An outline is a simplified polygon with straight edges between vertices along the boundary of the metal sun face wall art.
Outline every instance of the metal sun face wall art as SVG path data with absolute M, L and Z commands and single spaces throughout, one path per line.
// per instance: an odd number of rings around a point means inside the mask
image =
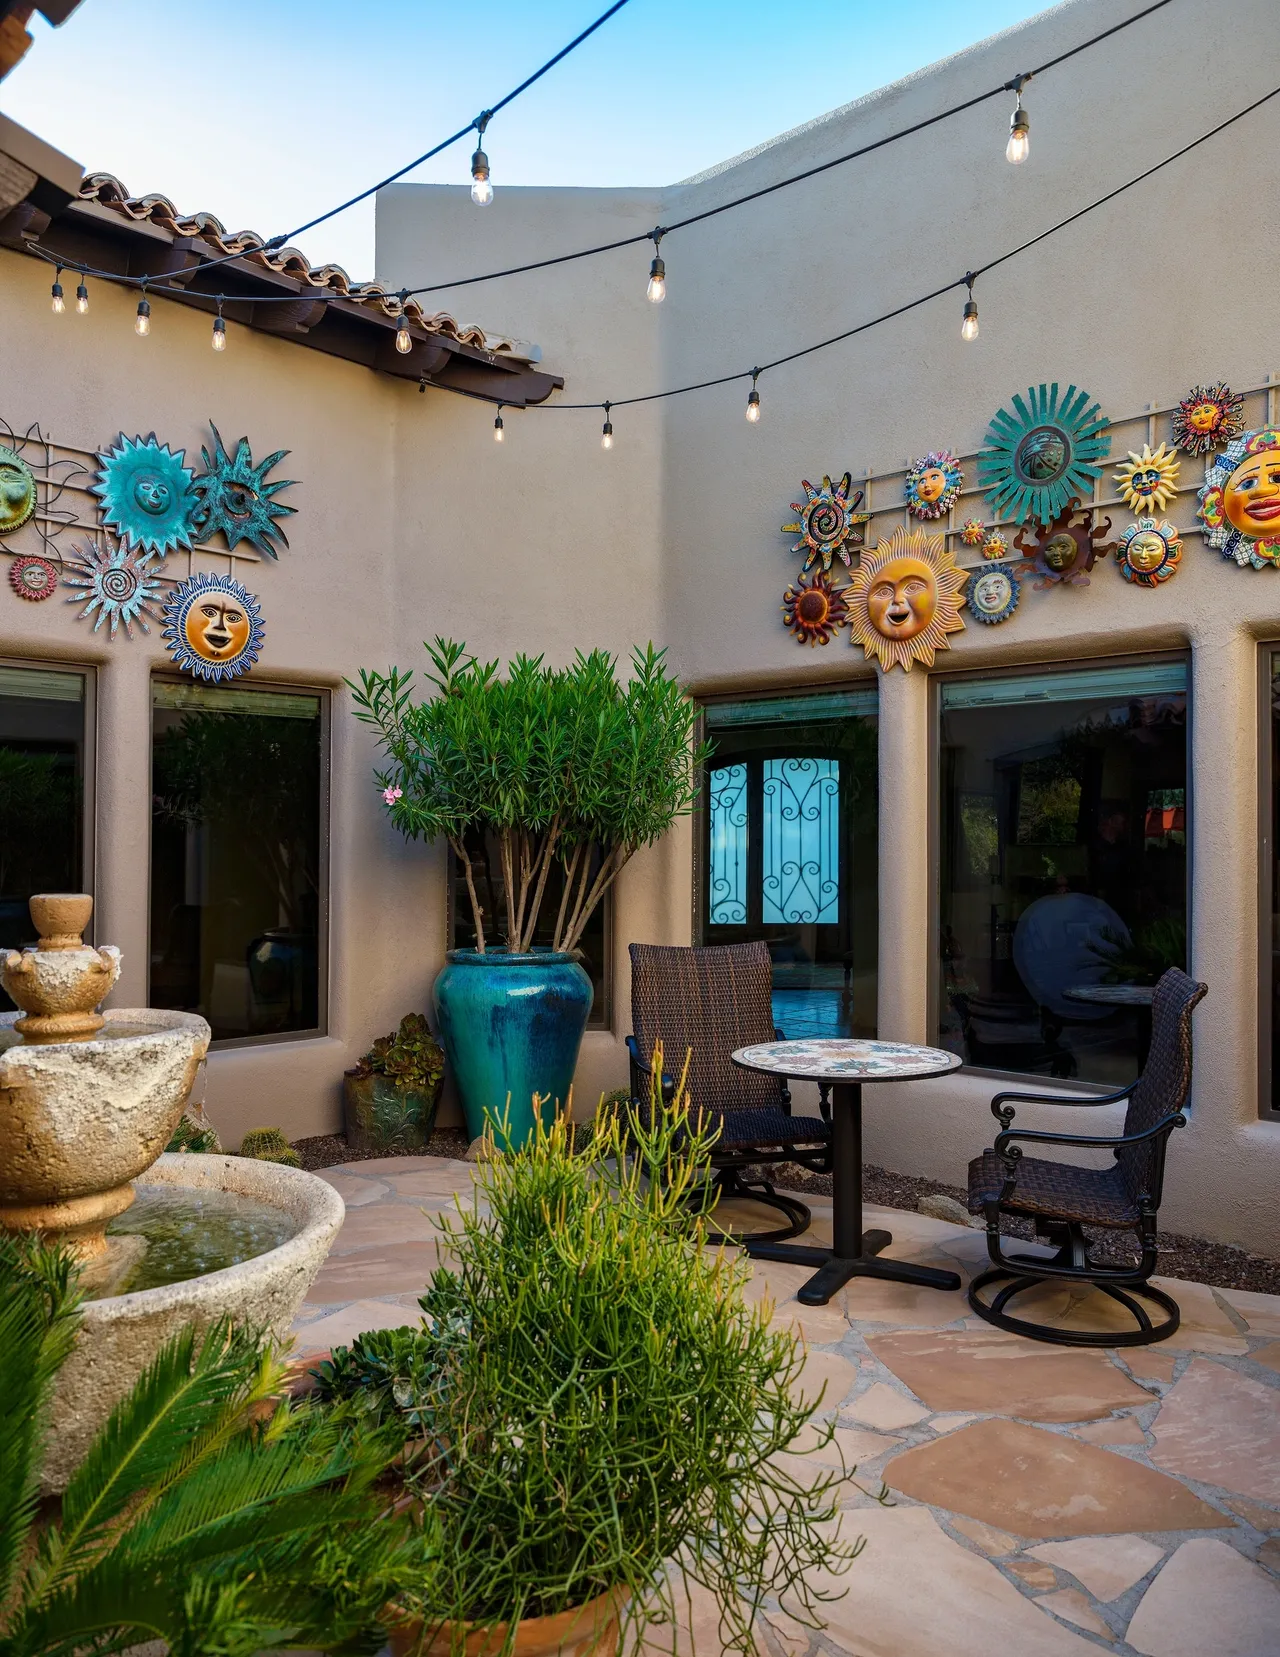
M 247 437 L 240 437 L 232 454 L 226 448 L 216 427 L 210 422 L 215 444 L 213 454 L 202 448 L 204 471 L 194 479 L 195 503 L 192 522 L 203 541 L 220 532 L 230 551 L 245 540 L 267 558 L 278 559 L 277 541 L 287 548 L 288 539 L 278 520 L 297 511 L 294 507 L 280 503 L 274 497 L 282 490 L 292 486 L 292 480 L 266 481 L 266 476 L 290 451 L 276 451 L 254 466 Z
M 1205 455 L 1218 448 L 1223 448 L 1241 434 L 1244 428 L 1243 396 L 1235 393 L 1222 381 L 1206 386 L 1195 386 L 1172 414 L 1172 432 L 1175 445 L 1185 452 L 1194 455 Z
M 148 555 L 139 553 L 122 542 L 116 545 L 94 539 L 75 549 L 64 567 L 63 583 L 77 592 L 64 602 L 84 605 L 77 619 L 94 616 L 93 629 L 95 633 L 107 622 L 112 640 L 122 624 L 127 638 L 131 638 L 135 620 L 144 634 L 149 634 L 148 619 L 158 622 L 162 619 L 156 607 L 162 595 L 162 582 Z
M 1177 488 L 1180 466 L 1175 449 L 1162 442 L 1154 451 L 1145 443 L 1140 454 L 1130 450 L 1127 461 L 1115 471 L 1114 480 L 1123 499 L 1136 516 L 1164 511 Z
M 1198 497 L 1197 513 L 1204 526 L 1206 543 L 1242 567 L 1262 568 L 1280 563 L 1280 427 L 1266 427 L 1237 436 L 1207 470 Z
M 0 445 L 0 535 L 10 534 L 29 521 L 35 510 L 37 497 L 35 476 L 31 468 L 13 448 Z
M 966 596 L 967 607 L 976 620 L 985 624 L 997 624 L 1009 619 L 1017 608 L 1021 594 L 1021 583 L 1007 567 L 994 566 L 972 572 Z
M 843 589 L 833 587 L 829 575 L 817 570 L 807 584 L 802 577 L 787 588 L 783 598 L 782 611 L 784 623 L 800 644 L 827 644 L 833 634 L 848 622 L 848 610 Z
M 1177 529 L 1165 520 L 1144 516 L 1125 529 L 1115 550 L 1121 573 L 1127 581 L 1143 587 L 1152 588 L 1168 580 L 1177 572 L 1183 549 Z
M 1045 525 L 1055 518 L 1071 498 L 1086 499 L 1102 470 L 1095 462 L 1108 457 L 1111 439 L 1105 434 L 1109 422 L 1087 393 L 1070 384 L 1060 397 L 1057 382 L 1042 384 L 1012 398 L 1012 410 L 1001 408 L 991 421 L 983 449 L 978 456 L 978 476 L 995 514 L 1019 521 L 1029 517 Z
M 179 669 L 214 683 L 243 675 L 255 664 L 266 632 L 258 599 L 231 576 L 201 572 L 176 586 L 164 605 L 164 638 L 171 657 Z
M 120 434 L 109 448 L 99 453 L 99 475 L 90 490 L 99 497 L 104 525 L 127 546 L 150 556 L 163 558 L 176 551 L 192 549 L 194 497 L 193 491 L 194 473 L 185 463 L 185 452 L 159 443 L 154 432 L 145 437 Z
M 906 509 L 915 517 L 926 520 L 933 520 L 946 516 L 958 497 L 963 483 L 963 472 L 956 457 L 949 451 L 932 451 L 910 463 L 904 483 Z
M 958 567 L 942 536 L 899 528 L 874 548 L 864 552 L 850 583 L 843 591 L 850 612 L 850 643 L 861 644 L 868 659 L 874 658 L 884 672 L 896 665 L 908 672 L 915 661 L 931 667 L 936 651 L 950 648 L 948 635 L 966 629 L 959 613 L 968 572 Z
M 1080 501 L 1074 498 L 1046 525 L 1037 526 L 1030 520 L 1020 528 L 1014 538 L 1014 545 L 1025 561 L 1016 568 L 1017 575 L 1033 574 L 1037 577 L 1033 585 L 1039 590 L 1059 585 L 1089 585 L 1089 574 L 1097 559 L 1114 551 L 1117 543 L 1104 541 L 1113 521 L 1108 517 L 1100 524 L 1094 525 L 1092 509 L 1079 513 Z
M 817 488 L 802 478 L 806 501 L 791 503 L 792 509 L 800 515 L 797 521 L 782 526 L 782 533 L 798 535 L 790 550 L 806 553 L 801 573 L 807 573 L 820 559 L 822 571 L 830 571 L 832 556 L 839 556 L 847 567 L 852 563 L 852 550 L 864 545 L 864 527 L 871 514 L 856 512 L 863 499 L 863 491 L 852 492 L 851 474 L 847 470 L 837 484 L 824 474 L 821 486 Z

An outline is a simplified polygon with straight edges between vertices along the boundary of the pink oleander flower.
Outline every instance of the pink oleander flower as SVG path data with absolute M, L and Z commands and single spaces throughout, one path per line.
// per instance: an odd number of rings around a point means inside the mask
M 383 800 L 389 807 L 402 797 L 402 789 L 396 786 L 386 788 L 383 792 Z

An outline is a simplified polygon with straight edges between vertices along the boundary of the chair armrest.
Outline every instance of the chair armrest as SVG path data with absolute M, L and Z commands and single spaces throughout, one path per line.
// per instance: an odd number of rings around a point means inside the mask
M 994 1151 L 1004 1159 L 1009 1155 L 1020 1156 L 1021 1152 L 1015 1148 L 1009 1152 L 1015 1141 L 1044 1144 L 1055 1144 L 1081 1147 L 1118 1149 L 1141 1144 L 1154 1138 L 1169 1133 L 1174 1128 L 1186 1125 L 1186 1116 L 1179 1112 L 1166 1117 L 1146 1130 L 1127 1135 L 1102 1137 L 1024 1129 L 1006 1129 L 996 1137 Z
M 625 1037 L 625 1044 L 628 1051 L 632 1073 L 632 1094 L 639 1095 L 636 1081 L 639 1076 L 651 1077 L 651 1066 L 643 1062 L 636 1038 L 631 1034 Z M 670 1075 L 664 1072 L 661 1078 L 662 1095 L 665 1102 L 670 1102 L 675 1092 L 675 1081 Z
M 1069 1107 L 1086 1106 L 1101 1106 L 1121 1102 L 1130 1096 L 1137 1084 L 1136 1081 L 1117 1091 L 1103 1095 L 1081 1097 L 1077 1096 L 1057 1096 L 1046 1094 L 1009 1091 L 999 1093 L 991 1101 L 991 1111 L 996 1120 L 1006 1129 L 1016 1115 L 1009 1102 L 1033 1104 L 1044 1104 Z

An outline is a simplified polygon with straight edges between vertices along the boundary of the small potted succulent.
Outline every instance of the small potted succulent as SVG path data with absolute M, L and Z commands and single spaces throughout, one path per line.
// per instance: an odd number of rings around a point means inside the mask
M 375 1041 L 369 1050 L 344 1077 L 344 1128 L 350 1150 L 364 1154 L 392 1153 L 421 1149 L 433 1131 L 443 1079 L 444 1055 L 423 1014 L 411 1013 L 402 1018 L 398 1030 Z

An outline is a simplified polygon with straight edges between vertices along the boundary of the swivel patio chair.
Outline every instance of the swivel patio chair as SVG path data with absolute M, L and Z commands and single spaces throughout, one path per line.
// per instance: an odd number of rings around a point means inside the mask
M 1157 1264 L 1156 1217 L 1161 1198 L 1168 1137 L 1187 1121 L 1182 1112 L 1190 1088 L 1192 1069 L 1191 1016 L 1208 988 L 1173 967 L 1163 974 L 1154 991 L 1151 1047 L 1141 1076 L 1127 1087 L 1103 1096 L 1067 1098 L 1016 1092 L 998 1093 L 990 1106 L 1002 1129 L 992 1146 L 969 1164 L 968 1208 L 986 1216 L 988 1253 L 994 1265 L 972 1280 L 968 1293 L 973 1312 L 996 1327 L 1050 1343 L 1102 1347 L 1140 1345 L 1167 1338 L 1179 1327 L 1177 1302 L 1148 1282 Z M 1092 1284 L 1123 1306 L 1136 1322 L 1135 1330 L 1119 1333 L 1055 1329 L 1005 1312 L 1011 1298 L 1040 1283 Z M 1014 1102 L 1083 1107 L 1115 1103 L 1128 1099 L 1123 1135 L 1103 1137 L 1012 1128 Z M 1084 1226 L 1136 1233 L 1141 1254 L 1135 1265 L 1091 1259 Z M 1052 1258 L 1002 1252 L 1001 1215 L 1031 1218 L 1038 1235 L 1058 1248 Z M 1106 1168 L 1085 1167 L 1023 1155 L 1022 1143 L 1112 1149 L 1115 1161 Z M 1160 1307 L 1165 1317 L 1154 1323 L 1141 1299 Z M 988 1301 L 981 1291 L 1002 1284 Z
M 627 1037 L 633 1100 L 642 1111 L 648 1107 L 652 1052 L 659 1041 L 676 1077 L 689 1053 L 688 1090 L 695 1116 L 719 1130 L 710 1158 L 719 1198 L 746 1197 L 782 1212 L 788 1223 L 775 1230 L 751 1232 L 751 1241 L 781 1241 L 801 1234 L 811 1221 L 808 1206 L 776 1191 L 768 1177 L 748 1177 L 745 1171 L 791 1161 L 814 1172 L 829 1172 L 832 1166 L 828 1090 L 821 1089 L 822 1118 L 792 1116 L 790 1092 L 784 1079 L 735 1067 L 730 1056 L 737 1048 L 785 1039 L 773 1024 L 771 959 L 766 943 L 755 942 L 708 948 L 631 944 L 633 1034 Z M 664 1073 L 660 1087 L 664 1103 L 672 1099 L 676 1081 Z M 738 1236 L 716 1234 L 712 1241 L 742 1242 Z

